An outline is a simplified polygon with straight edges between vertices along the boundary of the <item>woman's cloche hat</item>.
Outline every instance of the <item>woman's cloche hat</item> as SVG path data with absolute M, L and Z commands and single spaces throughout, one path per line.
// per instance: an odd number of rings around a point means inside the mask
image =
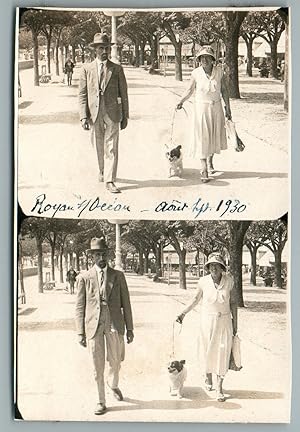
M 206 262 L 204 267 L 205 267 L 207 271 L 208 269 L 209 264 L 214 263 L 220 264 L 223 268 L 225 271 L 226 269 L 226 265 L 224 260 L 221 254 L 217 252 L 213 253 L 211 253 L 208 258 L 208 261 Z
M 208 45 L 205 46 L 201 47 L 201 48 L 197 55 L 197 58 L 201 57 L 203 55 L 208 55 L 212 57 L 215 61 L 216 59 L 214 51 L 212 47 Z
M 109 249 L 107 245 L 104 237 L 100 238 L 97 238 L 95 237 L 91 239 L 90 245 L 90 249 L 87 250 L 87 253 L 91 253 L 97 251 L 106 251 Z
M 94 36 L 93 42 L 89 45 L 92 47 L 100 46 L 104 47 L 113 45 L 115 44 L 111 42 L 107 34 L 105 33 L 96 33 Z

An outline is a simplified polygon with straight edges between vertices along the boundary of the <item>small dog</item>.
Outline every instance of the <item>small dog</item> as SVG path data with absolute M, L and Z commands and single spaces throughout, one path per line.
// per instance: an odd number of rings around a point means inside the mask
M 171 396 L 177 396 L 178 398 L 182 398 L 183 396 L 183 388 L 187 375 L 187 371 L 184 365 L 185 364 L 185 360 L 177 361 L 178 360 L 173 360 L 173 361 L 169 363 L 168 368 L 170 383 L 170 392 Z
M 169 177 L 171 177 L 176 176 L 181 177 L 183 172 L 183 163 L 182 158 L 181 145 L 178 145 L 178 146 L 166 152 L 166 156 L 169 162 Z

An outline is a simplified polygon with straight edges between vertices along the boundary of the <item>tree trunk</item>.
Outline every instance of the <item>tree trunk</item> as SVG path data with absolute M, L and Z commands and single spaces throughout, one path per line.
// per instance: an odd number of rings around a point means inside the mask
M 245 234 L 250 224 L 250 221 L 229 221 L 230 233 L 229 253 L 230 259 L 230 271 L 233 277 L 234 281 L 234 297 L 238 306 L 240 307 L 244 307 L 243 293 L 242 278 L 242 262 L 243 242 Z
M 229 11 L 224 13 L 226 31 L 225 44 L 225 60 L 229 70 L 229 79 L 228 81 L 229 97 L 234 98 L 240 98 L 239 86 L 238 71 L 238 41 L 240 29 L 242 23 L 248 12 L 233 12 Z
M 272 78 L 273 76 L 276 80 L 278 78 L 277 59 L 277 49 L 278 41 L 275 37 L 269 44 L 270 44 L 271 54 L 271 68 L 270 72 Z
M 151 65 L 154 66 L 154 63 L 158 64 L 158 55 L 157 44 L 158 44 L 157 40 L 157 36 L 155 34 L 152 39 L 151 37 L 150 43 L 151 51 Z
M 61 62 L 61 68 L 62 72 L 64 69 L 64 65 L 65 61 L 63 60 L 65 60 L 64 55 L 64 46 L 60 46 L 60 50 Z
M 144 252 L 144 273 L 146 274 L 148 273 L 149 263 L 149 252 Z
M 50 57 L 51 39 L 51 35 L 48 35 L 47 38 L 47 70 L 50 75 L 51 72 Z
M 80 257 L 78 252 L 77 251 L 75 255 L 76 269 L 78 271 L 80 271 Z
M 179 287 L 182 289 L 187 289 L 186 282 L 186 266 L 185 262 L 186 256 L 186 250 L 183 248 L 180 252 L 177 250 L 178 255 L 179 259 Z
M 37 252 L 38 258 L 38 291 L 39 293 L 43 293 L 43 258 L 42 245 L 42 241 L 40 238 L 36 237 Z
M 51 249 L 51 277 L 54 282 L 55 279 L 55 243 L 50 243 Z
M 59 271 L 60 279 L 60 283 L 63 283 L 64 279 L 63 278 L 63 249 L 61 248 L 59 256 Z
M 175 43 L 173 44 L 175 49 L 175 78 L 177 81 L 181 81 L 183 80 L 182 75 L 182 53 L 181 55 L 182 49 L 182 41 L 178 41 L 175 45 Z
M 32 31 L 33 43 L 33 57 L 34 77 L 34 86 L 39 86 L 39 56 L 38 39 L 38 35 L 36 32 Z
M 73 45 L 71 46 L 72 52 L 72 59 L 75 64 L 76 59 L 76 55 L 75 46 Z
M 246 72 L 249 77 L 251 77 L 253 76 L 252 72 L 253 62 L 253 40 L 251 37 L 247 42 L 246 40 L 247 52 L 247 63 Z
M 138 274 L 143 275 L 144 273 L 144 257 L 143 250 L 141 249 L 138 250 L 139 259 Z
M 19 252 L 18 261 L 19 279 L 20 285 L 21 303 L 23 304 L 27 303 L 26 302 L 25 290 L 24 285 L 23 266 L 22 259 L 23 254 L 22 253 L 22 245 L 20 237 L 19 238 Z
M 140 42 L 140 65 L 143 66 L 144 66 L 145 60 L 145 44 L 144 42 Z
M 228 82 L 229 98 L 240 98 L 239 86 L 238 69 L 238 33 L 234 32 L 232 29 L 229 33 L 226 39 L 226 46 L 225 61 L 228 68 Z
M 250 251 L 251 257 L 251 272 L 250 283 L 255 286 L 257 285 L 256 280 L 257 266 L 257 262 L 256 258 L 257 254 L 258 246 L 253 246 Z
M 137 39 L 134 44 L 135 50 L 135 67 L 139 67 L 140 65 L 140 57 L 139 44 L 139 40 Z
M 283 249 L 279 248 L 277 250 L 272 253 L 274 253 L 275 263 L 275 277 L 276 285 L 278 288 L 282 288 L 282 279 L 281 275 L 282 269 L 282 264 L 281 260 L 282 250 Z
M 58 43 L 56 43 L 55 48 L 55 61 L 56 75 L 59 75 L 59 48 Z
M 163 276 L 162 275 L 162 267 L 161 269 L 162 258 L 161 247 L 160 245 L 161 244 L 157 245 L 154 252 L 155 252 L 155 256 L 156 258 L 155 263 L 156 275 L 159 277 Z
M 289 26 L 287 22 L 285 24 L 285 53 L 284 74 L 284 109 L 287 113 L 288 112 L 289 98 L 289 87 L 288 89 L 289 77 L 288 73 L 289 67 Z

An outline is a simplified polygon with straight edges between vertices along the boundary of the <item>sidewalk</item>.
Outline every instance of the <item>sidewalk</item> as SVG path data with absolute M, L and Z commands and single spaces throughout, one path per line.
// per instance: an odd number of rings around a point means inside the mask
M 241 78 L 241 91 L 245 99 L 232 101 L 232 108 L 238 131 L 246 146 L 244 153 L 238 153 L 231 149 L 215 157 L 215 166 L 218 171 L 210 182 L 204 185 L 199 182 L 199 161 L 186 157 L 186 151 L 189 139 L 192 110 L 192 102 L 186 102 L 188 118 L 182 110 L 176 113 L 174 127 L 174 142 L 183 146 L 184 156 L 184 178 L 168 178 L 168 168 L 165 156 L 165 146 L 170 144 L 171 125 L 174 108 L 187 83 L 188 72 L 183 82 L 176 82 L 174 78 L 152 75 L 142 68 L 125 67 L 125 72 L 129 86 L 130 120 L 127 129 L 120 134 L 118 183 L 123 193 L 117 198 L 130 207 L 130 217 L 135 217 L 152 218 L 157 204 L 163 200 L 195 203 L 200 196 L 214 206 L 222 199 L 238 199 L 247 206 L 247 211 L 238 216 L 247 219 L 261 217 L 276 218 L 287 211 L 288 205 L 288 186 L 287 175 L 288 169 L 287 140 L 288 128 L 286 115 L 277 103 L 282 96 L 282 84 L 277 81 Z M 60 199 L 75 206 L 79 199 L 100 196 L 102 200 L 112 200 L 112 196 L 105 189 L 103 185 L 97 183 L 97 165 L 95 151 L 89 141 L 89 134 L 81 129 L 78 116 L 77 99 L 79 66 L 74 73 L 74 86 L 69 87 L 61 83 L 45 84 L 32 90 L 32 77 L 29 70 L 22 73 L 23 96 L 19 110 L 19 201 L 27 214 L 32 209 L 35 196 L 46 192 L 49 202 L 58 203 Z M 175 213 L 174 218 L 186 219 L 193 216 L 188 212 Z M 128 218 L 128 213 L 121 210 L 118 216 Z M 227 213 L 224 218 L 232 219 L 235 215 Z M 74 217 L 74 214 L 66 212 L 63 217 Z M 94 214 L 84 213 L 83 217 L 95 217 Z M 207 212 L 202 218 L 211 218 L 211 213 Z M 159 213 L 162 218 L 172 216 Z M 254 100 L 251 95 L 255 88 Z M 104 218 L 110 215 L 101 213 Z
M 242 343 L 243 369 L 239 372 L 229 372 L 224 384 L 227 401 L 223 404 L 216 402 L 214 392 L 205 392 L 203 385 L 203 372 L 197 356 L 197 341 L 195 336 L 197 332 L 198 308 L 186 316 L 182 329 L 175 325 L 175 355 L 186 360 L 188 375 L 185 387 L 185 397 L 179 401 L 169 396 L 166 366 L 172 352 L 172 324 L 176 316 L 195 293 L 195 288 L 184 291 L 173 285 L 154 283 L 147 277 L 128 274 L 126 277 L 129 285 L 135 324 L 135 341 L 126 348 L 126 357 L 121 370 L 120 386 L 124 394 L 124 402 L 116 402 L 109 393 L 106 401 L 110 411 L 100 418 L 93 415 L 96 395 L 95 386 L 91 372 L 88 353 L 78 345 L 74 328 L 74 311 L 75 297 L 62 290 L 49 291 L 38 295 L 35 277 L 24 279 L 28 302 L 19 309 L 18 348 L 18 406 L 24 418 L 34 420 L 129 421 L 212 422 L 284 422 L 288 420 L 288 406 L 289 364 L 286 307 L 286 292 L 275 288 L 251 287 L 245 283 L 245 299 L 247 307 L 239 310 L 239 333 Z

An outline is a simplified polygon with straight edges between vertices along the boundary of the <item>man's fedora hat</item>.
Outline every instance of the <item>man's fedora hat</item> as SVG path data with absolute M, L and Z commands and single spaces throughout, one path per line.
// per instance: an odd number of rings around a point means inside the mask
M 94 237 L 96 238 L 92 238 L 90 244 L 90 249 L 87 250 L 87 253 L 90 253 L 98 251 L 106 251 L 109 249 L 106 243 L 105 238 L 98 238 Z
M 105 33 L 96 33 L 94 36 L 93 42 L 89 45 L 93 47 L 100 46 L 104 47 L 113 45 L 115 43 L 111 43 L 109 38 L 107 34 Z
M 202 55 L 208 55 L 212 57 L 213 57 L 214 60 L 216 60 L 215 54 L 213 48 L 209 45 L 207 45 L 202 47 L 197 55 L 198 60 Z
M 220 264 L 223 268 L 225 272 L 226 268 L 226 265 L 224 260 L 221 254 L 217 252 L 216 252 L 209 255 L 208 260 L 205 265 L 206 270 L 208 270 L 208 268 L 209 264 L 214 263 Z

